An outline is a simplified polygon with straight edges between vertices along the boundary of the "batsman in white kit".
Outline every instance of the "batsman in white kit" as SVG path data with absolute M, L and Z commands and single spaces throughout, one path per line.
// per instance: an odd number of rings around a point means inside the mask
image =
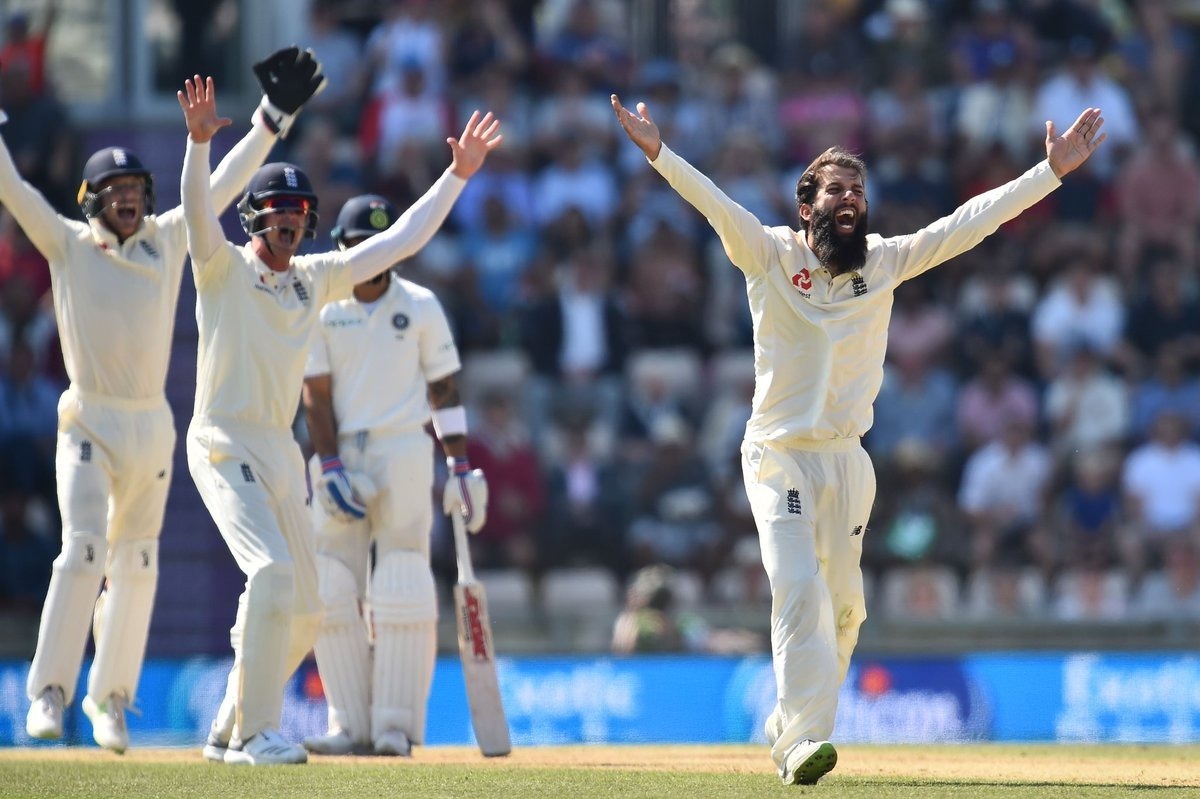
M 290 427 L 299 404 L 306 358 L 318 331 L 320 310 L 329 302 L 349 296 L 353 287 L 419 250 L 439 228 L 468 179 L 500 141 L 498 120 L 475 113 L 459 139 L 448 139 L 453 161 L 423 197 L 384 231 L 350 250 L 296 256 L 303 237 L 316 235 L 318 200 L 306 175 L 292 164 L 276 163 L 262 167 L 251 180 L 237 210 L 250 241 L 240 248 L 225 240 L 208 189 L 209 140 L 229 120 L 218 118 L 211 81 L 196 76 L 179 95 L 189 133 L 182 180 L 183 203 L 198 299 L 196 312 L 199 334 L 197 397 L 187 438 L 188 466 L 202 499 L 247 581 L 231 633 L 234 660 L 224 697 L 203 751 L 206 758 L 224 763 L 257 765 L 307 762 L 306 749 L 286 741 L 278 731 L 285 683 L 316 641 L 322 610 L 301 453 Z M 360 506 L 343 468 L 326 470 L 343 490 L 342 499 Z
M 424 743 L 426 709 L 436 654 L 437 596 L 429 560 L 432 521 L 433 445 L 423 426 L 430 420 L 444 448 L 453 477 L 446 482 L 443 505 L 447 513 L 462 507 L 468 529 L 478 532 L 486 518 L 487 486 L 483 473 L 467 463 L 467 419 L 454 377 L 462 368 L 444 309 L 432 292 L 387 271 L 355 286 L 352 298 L 325 305 L 320 314 L 320 331 L 309 354 L 303 397 L 314 455 L 309 465 L 315 500 L 311 509 L 316 539 L 318 580 L 325 613 L 314 650 L 328 705 L 329 733 L 305 739 L 304 746 L 313 753 L 337 755 L 368 751 L 383 755 L 409 756 L 412 745 Z M 387 229 L 398 216 L 394 205 L 379 195 L 362 195 L 346 202 L 331 235 L 342 252 Z
M 18 173 L 6 147 L 0 146 L 0 200 L 50 264 L 55 311 L 70 385 L 60 399 L 56 467 L 64 547 L 55 561 L 26 688 L 31 704 L 25 729 L 34 738 L 52 739 L 62 737 L 64 707 L 72 703 L 89 629 L 94 627 L 95 655 L 82 704 L 98 744 L 119 754 L 129 746 L 124 710 L 135 701 L 156 590 L 159 539 L 171 477 L 176 430 L 164 391 L 186 249 L 183 209 L 178 207 L 155 215 L 153 178 L 136 154 L 123 147 L 108 147 L 95 153 L 86 161 L 79 199 L 86 223 L 63 218 Z M 210 182 L 215 206 L 223 209 L 235 199 L 301 105 L 289 106 L 279 95 L 301 79 L 300 53 L 294 48 L 277 52 L 254 67 L 267 92 L 248 132 L 223 161 Z
M 703 214 L 718 235 L 730 260 L 744 273 L 753 323 L 756 385 L 742 450 L 743 477 L 760 536 L 763 561 L 772 589 L 771 640 L 778 701 L 764 726 L 772 757 L 784 784 L 813 784 L 834 767 L 838 756 L 831 742 L 839 691 L 866 615 L 860 562 L 863 536 L 875 495 L 875 475 L 860 440 L 872 424 L 872 406 L 881 384 L 893 293 L 898 285 L 962 253 L 1053 191 L 1062 177 L 1082 164 L 1103 140 L 1101 111 L 1087 108 L 1061 137 L 1047 121 L 1046 159 L 1013 181 L 969 200 L 951 214 L 910 235 L 885 238 L 867 232 L 866 166 L 858 157 L 836 147 L 825 151 L 805 170 L 796 187 L 800 230 L 766 226 L 723 193 L 707 178 L 664 145 L 644 103 L 633 113 L 611 97 L 617 120 L 653 166 L 681 196 Z

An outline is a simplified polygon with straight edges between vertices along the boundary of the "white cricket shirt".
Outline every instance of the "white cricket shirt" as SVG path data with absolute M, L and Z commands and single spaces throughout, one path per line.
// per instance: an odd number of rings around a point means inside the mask
M 320 314 L 320 331 L 308 356 L 306 376 L 331 375 L 333 408 L 339 434 L 367 431 L 410 432 L 420 429 L 430 418 L 426 385 L 461 370 L 460 360 L 444 310 L 434 294 L 427 289 L 392 275 L 388 289 L 369 310 L 354 298 L 325 305 Z
M 83 223 L 60 216 L 38 191 L 21 179 L 6 147 L 0 144 L 0 200 L 49 263 L 54 305 L 66 370 L 72 385 L 86 392 L 120 400 L 153 400 L 163 397 L 184 261 L 187 251 L 183 213 L 180 207 L 144 219 L 141 227 L 123 243 L 96 218 Z M 257 118 L 250 131 L 232 150 L 212 177 L 211 191 L 217 207 L 224 208 L 236 198 L 275 142 L 275 136 L 259 123 Z
M 331 301 L 348 297 L 354 285 L 418 251 L 439 228 L 466 182 L 448 171 L 390 227 L 349 250 L 294 257 L 288 270 L 274 273 L 247 245 L 239 247 L 225 241 L 207 189 L 209 146 L 189 140 L 184 161 L 182 188 L 188 240 L 198 297 L 196 311 L 199 334 L 197 389 L 194 416 L 219 427 L 224 423 L 261 425 L 289 430 L 299 405 L 306 360 L 317 331 L 320 309 Z
M 1001 225 L 1050 193 L 1060 182 L 1045 160 L 1009 183 L 978 196 L 914 234 L 885 239 L 873 233 L 867 236 L 868 255 L 861 270 L 832 277 L 808 247 L 803 233 L 785 226 L 766 227 L 717 188 L 710 180 L 664 145 L 652 166 L 711 223 L 730 258 L 745 274 L 754 332 L 756 386 L 746 436 L 751 441 L 802 442 L 861 437 L 873 424 L 872 404 L 881 386 L 893 292 L 900 283 L 972 248 Z

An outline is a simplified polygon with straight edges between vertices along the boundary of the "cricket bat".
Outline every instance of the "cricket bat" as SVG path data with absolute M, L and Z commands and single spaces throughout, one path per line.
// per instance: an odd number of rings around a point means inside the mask
M 458 580 L 454 590 L 458 642 L 467 697 L 474 731 L 482 754 L 488 757 L 504 756 L 511 752 L 510 735 L 499 688 L 492 633 L 484 587 L 475 577 L 469 550 L 464 520 L 460 511 L 456 510 L 451 514 L 458 570 Z

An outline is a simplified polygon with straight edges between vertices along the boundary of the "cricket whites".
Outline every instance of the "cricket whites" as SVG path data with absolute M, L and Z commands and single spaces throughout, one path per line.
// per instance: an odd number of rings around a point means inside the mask
M 458 642 L 468 702 L 474 730 L 480 750 L 487 757 L 506 756 L 511 750 L 510 736 L 499 688 L 495 659 L 495 652 L 484 587 L 474 576 L 463 517 L 459 510 L 451 514 L 458 568 L 458 581 L 454 588 L 454 595 Z

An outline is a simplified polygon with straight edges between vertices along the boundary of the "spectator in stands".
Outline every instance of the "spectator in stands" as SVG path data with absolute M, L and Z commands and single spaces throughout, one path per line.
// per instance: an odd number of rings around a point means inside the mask
M 399 89 L 404 80 L 404 73 L 411 68 L 419 69 L 424 77 L 422 92 L 432 96 L 441 96 L 446 89 L 445 70 L 444 34 L 435 14 L 436 7 L 432 0 L 390 0 L 386 7 L 384 17 L 371 32 L 366 43 L 365 54 L 369 74 L 374 75 L 374 82 L 369 88 L 370 94 L 377 97 Z
M 1200 559 L 1195 542 L 1176 539 L 1165 546 L 1164 568 L 1146 576 L 1135 595 L 1131 610 L 1133 616 L 1142 619 L 1165 619 L 1193 623 L 1200 618 Z
M 58 12 L 58 0 L 46 0 L 42 10 L 42 19 L 36 31 L 31 30 L 29 15 L 23 11 L 15 11 L 9 15 L 4 31 L 4 44 L 0 51 L 0 62 L 6 70 L 21 65 L 28 69 L 31 91 L 36 95 L 46 94 L 51 88 L 48 83 L 46 69 L 46 47 Z
M 867 449 L 881 464 L 890 461 L 901 444 L 908 440 L 918 441 L 932 450 L 937 459 L 948 455 L 956 443 L 954 419 L 958 387 L 948 372 L 932 364 L 926 355 L 913 351 L 901 354 L 885 367 L 884 379 L 875 404 L 875 421 L 866 439 Z
M 1163 561 L 1163 549 L 1173 539 L 1200 541 L 1200 446 L 1187 439 L 1187 420 L 1177 414 L 1165 410 L 1153 423 L 1151 439 L 1131 452 L 1125 462 L 1122 477 L 1124 513 L 1128 523 L 1121 540 L 1122 558 L 1128 570 L 1136 578 L 1146 569 L 1158 568 Z
M 554 223 L 572 208 L 580 210 L 591 227 L 598 231 L 605 230 L 616 211 L 619 195 L 613 171 L 601 158 L 588 152 L 576 128 L 562 130 L 550 163 L 538 173 L 535 179 L 533 196 L 535 219 L 539 226 L 545 227 Z
M 522 226 L 513 217 L 501 196 L 493 194 L 484 199 L 482 225 L 467 229 L 463 234 L 462 248 L 465 254 L 464 273 L 466 301 L 470 307 L 460 320 L 460 333 L 467 348 L 478 347 L 490 348 L 514 343 L 518 336 L 515 312 L 526 273 L 535 259 L 537 242 L 532 230 Z
M 1106 570 L 1101 563 L 1085 561 L 1060 576 L 1056 583 L 1057 591 L 1051 609 L 1052 617 L 1059 621 L 1072 622 L 1095 621 L 1120 621 L 1127 617 L 1129 606 L 1129 583 L 1127 575 Z
M 1118 173 L 1114 189 L 1119 203 L 1119 228 L 1116 264 L 1125 284 L 1136 285 L 1149 253 L 1166 251 L 1174 254 L 1182 264 L 1195 264 L 1197 228 L 1200 223 L 1200 168 L 1190 144 L 1181 137 L 1175 117 L 1164 106 L 1148 108 L 1144 115 L 1144 133 Z M 1171 175 L 1171 180 L 1163 181 L 1163 175 Z
M 968 519 L 972 566 L 976 568 L 986 567 L 998 555 L 1022 557 L 1022 562 L 1036 564 L 1048 575 L 1054 564 L 1050 541 L 1045 528 L 1045 513 L 1052 474 L 1052 464 L 1048 451 L 1034 438 L 1031 426 L 1019 417 L 1005 419 L 1001 438 L 982 447 L 967 460 L 957 503 Z
M 49 585 L 52 563 L 57 552 L 50 531 L 33 529 L 29 522 L 29 495 L 16 485 L 20 480 L 8 473 L 16 464 L 6 458 L 4 466 L 0 466 L 0 477 L 5 487 L 0 493 L 0 611 L 21 613 L 36 617 L 40 610 Z
M 308 112 L 296 127 L 301 131 L 318 118 L 327 117 L 333 122 L 338 135 L 349 135 L 355 132 L 359 119 L 358 113 L 367 91 L 363 57 L 363 43 L 358 34 L 348 27 L 342 25 L 337 0 L 314 0 L 311 8 L 308 33 L 302 44 L 319 54 L 323 72 L 327 80 L 325 90 L 308 103 Z M 330 201 L 330 207 L 340 207 L 341 201 Z M 308 171 L 311 166 L 307 161 L 300 160 Z M 324 193 L 318 191 L 319 196 L 325 197 Z
M 708 96 L 704 98 L 700 130 L 705 130 L 704 145 L 698 154 L 699 163 L 704 163 L 710 152 L 721 147 L 732 134 L 739 132 L 761 137 L 771 155 L 778 153 L 782 142 L 773 90 L 769 81 L 760 80 L 758 63 L 752 52 L 743 45 L 731 42 L 722 45 L 713 52 L 710 64 L 710 77 L 704 82 L 708 89 Z
M 19 58 L 15 63 L 0 62 L 0 101 L 9 118 L 4 126 L 4 141 L 21 176 L 38 190 L 60 213 L 72 218 L 78 214 L 78 204 L 75 199 L 76 179 L 76 145 L 73 128 L 63 107 L 50 96 L 36 92 L 31 63 Z
M 49 295 L 43 295 L 40 299 L 36 296 L 30 282 L 19 276 L 6 282 L 0 290 L 0 366 L 6 363 L 12 348 L 18 339 L 23 340 L 34 353 L 35 371 L 56 378 L 64 374 L 61 351 L 58 345 L 58 332 Z
M 591 91 L 585 73 L 576 65 L 565 64 L 555 68 L 552 90 L 537 103 L 533 119 L 534 152 L 539 159 L 553 160 L 567 138 L 580 146 L 582 158 L 589 162 L 606 157 L 615 139 L 604 96 Z
M 998 145 L 1014 163 L 1024 163 L 1028 161 L 1031 144 L 1029 137 L 1028 120 L 1033 112 L 1034 93 L 1027 76 L 1032 67 L 1028 59 L 1015 44 L 1004 41 L 990 43 L 985 52 L 987 76 L 963 86 L 953 116 L 954 133 L 960 146 L 960 163 L 956 171 L 961 175 L 967 173 L 966 160 L 982 158 Z
M 426 91 L 427 71 L 422 62 L 414 58 L 398 64 L 398 80 L 395 86 L 378 95 L 367 111 L 364 123 L 365 141 L 368 146 L 373 142 L 375 147 L 366 151 L 374 155 L 375 166 L 386 176 L 404 171 L 404 153 L 408 151 L 423 159 L 442 145 L 448 136 L 453 136 L 452 110 L 442 96 Z
M 5 464 L 5 482 L 43 500 L 52 509 L 57 507 L 55 472 L 55 449 L 58 426 L 57 408 L 62 386 L 54 384 L 45 376 L 36 372 L 33 350 L 27 342 L 19 337 L 10 347 L 6 373 L 0 371 L 0 458 Z
M 451 88 L 456 95 L 462 96 L 478 90 L 480 83 L 488 81 L 490 75 L 499 75 L 507 81 L 509 75 L 519 74 L 526 69 L 530 60 L 529 46 L 515 25 L 503 0 L 481 0 L 461 5 L 459 14 L 449 34 L 447 61 Z M 510 115 L 505 108 L 485 102 L 476 107 L 486 107 L 505 120 L 506 145 L 511 145 Z
M 549 567 L 596 564 L 609 568 L 620 584 L 624 583 L 628 573 L 628 556 L 625 539 L 629 501 L 625 477 L 608 452 L 604 451 L 589 413 L 572 408 L 561 413 L 561 452 L 547 469 L 546 479 L 548 507 L 539 555 Z
M 716 517 L 715 486 L 706 464 L 695 455 L 690 425 L 679 415 L 662 415 L 653 422 L 650 431 L 651 450 L 647 462 L 638 472 L 634 497 L 634 517 L 629 529 L 629 541 L 633 568 L 639 568 L 658 563 L 664 563 L 696 572 L 706 587 L 720 566 L 718 561 L 722 532 Z
M 26 283 L 34 301 L 39 302 L 50 292 L 51 282 L 48 261 L 33 244 L 20 226 L 6 209 L 0 209 L 0 296 L 4 295 L 8 284 L 15 280 L 21 280 Z
M 1069 350 L 1081 342 L 1087 342 L 1106 360 L 1116 356 L 1125 317 L 1125 312 L 1119 291 L 1114 281 L 1101 271 L 1097 253 L 1078 252 L 1064 267 L 1063 274 L 1038 303 L 1031 321 L 1039 373 L 1044 380 L 1052 380 L 1065 365 Z
M 1031 429 L 1035 428 L 1039 415 L 1037 396 L 1032 385 L 1024 378 L 1013 374 L 1008 358 L 1002 351 L 983 358 L 981 372 L 964 386 L 958 394 L 957 415 L 958 435 L 965 451 L 970 453 L 1000 438 L 1006 420 L 1020 420 Z
M 703 306 L 705 293 L 704 277 L 698 255 L 692 243 L 669 226 L 659 225 L 652 234 L 632 255 L 627 277 L 625 308 L 629 326 L 629 344 L 634 349 L 689 349 L 701 354 L 706 348 L 704 321 L 696 311 Z
M 1135 385 L 1133 392 L 1131 416 L 1131 434 L 1138 443 L 1144 441 L 1150 434 L 1153 423 L 1163 412 L 1170 412 L 1187 420 L 1187 437 L 1194 438 L 1200 431 L 1200 378 L 1192 376 L 1185 370 L 1180 345 L 1168 344 L 1159 349 L 1153 372 Z
M 895 363 L 905 362 L 914 359 L 930 366 L 944 365 L 955 331 L 954 319 L 942 305 L 931 300 L 930 280 L 915 280 L 902 284 L 896 291 L 892 315 L 888 327 L 887 357 Z
M 580 69 L 588 87 L 603 96 L 628 83 L 630 63 L 627 45 L 623 40 L 606 30 L 597 0 L 568 0 L 569 4 L 563 26 L 539 50 L 548 70 L 556 71 L 566 68 Z
M 1117 536 L 1121 510 L 1121 493 L 1119 483 L 1119 460 L 1113 456 L 1114 450 L 1094 450 L 1077 453 L 1071 458 L 1066 486 L 1058 501 L 1057 523 L 1060 527 L 1060 539 L 1058 543 L 1058 561 L 1065 566 L 1082 563 L 1094 563 L 1106 568 L 1117 564 Z
M 1163 254 L 1150 269 L 1149 282 L 1142 277 L 1135 283 L 1136 289 L 1124 326 L 1124 340 L 1120 350 L 1120 359 L 1128 373 L 1135 377 L 1143 375 L 1150 369 L 1164 348 L 1169 348 L 1189 366 L 1200 364 L 1200 305 L 1196 297 L 1196 274 L 1189 271 L 1189 263 L 1169 254 Z
M 478 568 L 521 568 L 531 572 L 537 565 L 535 540 L 541 526 L 546 503 L 544 479 L 527 430 L 520 420 L 512 399 L 501 390 L 492 390 L 482 397 L 478 411 L 478 424 L 473 425 L 467 456 L 473 465 L 488 474 L 490 497 L 487 521 L 479 533 L 471 538 L 472 549 L 476 552 Z
M 867 142 L 868 110 L 866 100 L 857 86 L 857 74 L 848 68 L 840 54 L 818 53 L 810 57 L 794 80 L 784 81 L 791 88 L 778 101 L 778 125 L 783 135 L 783 156 L 787 163 L 801 164 L 832 142 L 838 142 L 852 152 L 862 152 Z
M 1016 271 L 1013 262 L 1015 254 L 1011 252 L 993 253 L 976 273 L 967 278 L 959 290 L 958 310 L 960 315 L 955 328 L 957 359 L 961 369 L 968 374 L 979 374 L 993 357 L 1000 355 L 1019 375 L 1034 375 L 1030 329 L 1030 312 L 1037 298 L 1037 287 L 1029 275 Z
M 1122 442 L 1129 429 L 1129 399 L 1124 383 L 1108 372 L 1091 343 L 1081 340 L 1073 346 L 1065 368 L 1049 385 L 1045 398 L 1045 414 L 1051 430 L 1052 449 L 1061 459 L 1075 453 L 1096 451 Z
M 889 460 L 880 461 L 881 477 L 876 514 L 877 521 L 864 540 L 864 559 L 871 568 L 884 569 L 921 563 L 933 563 L 951 566 L 961 571 L 965 563 L 966 543 L 963 539 L 961 519 L 955 507 L 954 500 L 943 481 L 944 456 L 919 438 L 906 438 L 899 442 Z

